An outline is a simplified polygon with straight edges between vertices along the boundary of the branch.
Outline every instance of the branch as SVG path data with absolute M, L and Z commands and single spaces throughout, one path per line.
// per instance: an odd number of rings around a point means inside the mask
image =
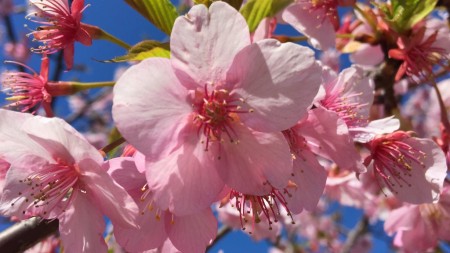
M 356 243 L 358 239 L 368 231 L 368 227 L 369 223 L 368 224 L 368 219 L 365 215 L 358 223 L 350 232 L 347 237 L 347 240 L 346 240 L 341 252 L 344 253 L 350 253 L 350 252 L 352 248 Z
M 208 251 L 217 244 L 218 240 L 219 241 L 225 236 L 233 230 L 231 228 L 227 226 L 223 226 L 219 231 L 215 239 L 211 243 L 211 244 L 207 246 L 206 251 L 206 252 Z
M 19 222 L 7 229 L 0 233 L 0 252 L 22 252 L 36 244 L 51 235 L 58 231 L 59 223 L 58 219 L 50 220 L 44 220 L 37 217 L 33 217 L 29 219 Z

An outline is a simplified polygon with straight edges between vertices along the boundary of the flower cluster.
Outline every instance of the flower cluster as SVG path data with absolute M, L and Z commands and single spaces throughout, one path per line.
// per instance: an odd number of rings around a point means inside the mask
M 370 6 L 355 0 L 241 1 L 182 1 L 179 11 L 169 2 L 126 0 L 128 4 L 169 36 L 168 41 L 144 40 L 131 46 L 99 28 L 82 22 L 87 6 L 82 0 L 31 0 L 26 18 L 38 26 L 26 35 L 40 45 L 29 49 L 41 59 L 40 74 L 26 66 L 28 42 L 18 42 L 8 21 L 15 9 L 11 1 L 0 1 L 1 13 L 9 29 L 10 42 L 4 48 L 17 69 L 2 73 L 1 84 L 8 101 L 0 113 L 0 214 L 21 222 L 32 217 L 59 221 L 59 231 L 29 251 L 54 252 L 59 246 L 63 252 L 204 252 L 222 237 L 218 230 L 242 229 L 256 240 L 267 239 L 275 252 L 367 252 L 373 243 L 369 231 L 381 220 L 388 235 L 395 236 L 393 244 L 406 252 L 428 251 L 439 247 L 439 240 L 450 240 L 450 232 L 442 225 L 450 222 L 448 168 L 450 161 L 450 124 L 447 111 L 450 102 L 445 81 L 437 82 L 438 77 L 447 75 L 450 38 L 449 23 L 433 11 L 439 1 L 373 1 Z M 67 71 L 76 69 L 75 42 L 90 46 L 99 38 L 126 48 L 127 53 L 104 62 L 130 62 L 114 81 L 98 82 L 61 81 L 59 76 L 64 61 Z M 362 218 L 352 233 L 341 239 L 346 229 L 339 221 L 342 214 L 333 208 L 334 203 L 361 209 Z M 67 95 L 73 114 L 63 116 L 54 100 Z M 58 68 L 53 78 L 49 77 L 50 63 L 55 58 Z M 353 65 L 340 66 L 340 57 L 347 53 Z M 283 25 L 293 28 L 290 34 L 281 34 Z M 104 215 L 109 219 L 106 237 Z M 98 93 L 85 91 L 103 87 Z

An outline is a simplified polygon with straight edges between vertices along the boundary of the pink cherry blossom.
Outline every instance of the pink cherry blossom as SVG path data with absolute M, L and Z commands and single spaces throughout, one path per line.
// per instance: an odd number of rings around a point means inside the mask
M 305 141 L 298 141 L 293 146 L 291 140 L 291 147 L 303 148 L 307 145 L 309 150 L 318 155 L 334 162 L 343 170 L 347 170 L 354 171 L 358 173 L 363 173 L 367 170 L 362 163 L 361 158 L 355 147 L 347 126 L 343 120 L 334 112 L 319 107 L 312 110 L 310 110 L 307 118 L 301 121 L 291 129 L 297 136 Z
M 111 220 L 113 224 L 124 227 L 134 227 L 134 215 L 137 211 L 136 205 L 126 191 L 114 182 L 110 176 L 102 168 L 103 156 L 69 125 L 59 118 L 48 118 L 4 110 L 0 110 L 0 155 L 12 165 L 7 173 L 6 180 L 0 204 L 0 211 L 2 215 L 26 218 L 29 213 L 47 219 L 58 219 L 60 236 L 64 245 L 65 252 L 106 252 L 106 245 L 103 239 L 104 223 L 103 214 L 107 215 Z
M 357 66 L 352 66 L 352 67 L 345 69 L 336 77 L 332 74 L 326 74 L 330 77 L 325 80 L 324 87 L 325 91 L 323 95 L 319 95 L 317 101 L 321 101 L 316 104 L 325 108 L 338 114 L 341 119 L 344 120 L 349 129 L 353 127 L 364 126 L 368 124 L 369 120 L 369 110 L 373 100 L 373 81 L 369 78 L 364 76 L 364 72 L 362 68 Z
M 415 28 L 411 36 L 412 37 L 399 37 L 397 41 L 398 48 L 389 50 L 389 57 L 403 62 L 396 73 L 395 80 L 399 81 L 405 74 L 411 78 L 415 77 L 422 78 L 430 78 L 433 74 L 433 66 L 438 64 L 445 67 L 450 53 L 449 40 L 450 30 L 448 27 L 446 20 L 428 19 L 424 25 L 418 24 L 419 27 Z
M 204 5 L 195 5 L 187 15 L 176 20 L 171 38 L 171 59 L 151 58 L 131 67 L 117 82 L 114 88 L 113 116 L 119 130 L 128 142 L 145 155 L 152 165 L 147 168 L 148 187 L 153 192 L 156 204 L 178 215 L 186 215 L 208 207 L 215 200 L 225 184 L 241 193 L 261 196 L 270 193 L 273 188 L 284 189 L 292 172 L 292 160 L 288 146 L 281 132 L 295 124 L 306 112 L 318 90 L 320 79 L 320 69 L 314 59 L 312 50 L 290 43 L 282 44 L 273 39 L 262 40 L 251 44 L 246 20 L 233 8 L 225 3 L 219 1 L 213 3 L 208 10 Z
M 366 165 L 372 164 L 373 172 L 380 186 L 386 187 L 401 200 L 406 202 L 415 204 L 436 202 L 439 197 L 439 193 L 445 179 L 447 169 L 445 155 L 436 143 L 428 139 L 422 139 L 413 137 L 408 133 L 402 131 L 398 131 L 390 134 L 379 136 L 368 143 L 367 146 L 371 153 L 365 160 Z
M 401 248 L 406 252 L 424 252 L 438 245 L 438 240 L 450 240 L 450 234 L 447 229 L 450 225 L 450 187 L 446 186 L 443 190 L 439 202 L 434 204 L 406 205 L 392 211 L 386 221 L 384 226 L 387 233 L 392 234 L 397 232 L 394 239 L 394 245 Z
M 69 7 L 68 0 L 30 0 L 30 3 L 36 7 L 37 11 L 28 15 L 27 14 L 28 19 L 40 25 L 37 30 L 31 33 L 36 40 L 44 44 L 33 50 L 35 52 L 47 54 L 51 54 L 64 49 L 64 57 L 67 70 L 71 70 L 73 66 L 74 50 L 74 44 L 76 40 L 84 45 L 89 46 L 92 44 L 92 37 L 89 33 L 89 30 L 85 24 L 81 23 L 82 13 L 85 9 L 84 0 L 74 0 L 70 8 Z
M 153 202 L 152 195 L 147 185 L 145 174 L 141 173 L 142 169 L 136 168 L 145 164 L 138 162 L 136 164 L 134 159 L 129 157 L 123 157 L 110 160 L 106 165 L 108 172 L 120 185 L 125 188 L 138 204 L 140 212 L 136 218 L 136 222 L 140 228 L 131 228 L 119 226 L 114 226 L 114 231 L 117 242 L 128 251 L 135 252 L 140 252 L 161 247 L 168 238 L 175 248 L 182 252 L 190 253 L 203 252 L 211 240 L 215 238 L 217 230 L 217 222 L 210 208 L 206 208 L 199 212 L 191 215 L 183 216 L 177 216 L 165 210 L 160 208 Z
M 6 100 L 16 101 L 8 105 L 11 107 L 18 107 L 23 112 L 29 111 L 34 112 L 42 105 L 49 117 L 53 115 L 50 104 L 52 100 L 52 96 L 48 93 L 48 82 L 49 60 L 47 56 L 44 56 L 41 62 L 41 69 L 39 74 L 29 67 L 20 63 L 13 62 L 26 68 L 33 73 L 19 72 L 5 72 L 1 74 L 2 91 L 11 96 Z

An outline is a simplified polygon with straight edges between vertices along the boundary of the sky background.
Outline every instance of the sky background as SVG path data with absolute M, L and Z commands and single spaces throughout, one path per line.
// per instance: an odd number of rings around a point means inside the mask
M 91 5 L 84 12 L 83 22 L 89 24 L 98 26 L 129 44 L 132 45 L 146 39 L 167 41 L 168 37 L 160 31 L 121 0 L 90 0 L 85 3 Z M 103 63 L 98 60 L 107 60 L 127 53 L 123 48 L 106 41 L 95 41 L 91 47 L 86 47 L 78 43 L 75 46 L 74 70 L 67 72 L 62 72 L 60 80 L 75 80 L 83 82 L 108 81 L 113 80 L 115 70 L 120 67 L 129 66 L 125 63 Z M 221 249 L 226 253 L 267 252 L 270 245 L 267 241 L 256 242 L 244 233 L 237 231 L 228 235 L 208 252 L 217 252 Z M 352 228 L 360 218 L 362 214 L 359 210 L 333 205 L 332 210 L 342 209 L 342 224 L 347 228 Z M 30 32 L 29 28 L 24 28 L 25 23 L 32 29 L 36 25 L 24 19 L 24 14 L 16 14 L 11 16 L 14 26 L 17 38 L 22 38 L 26 33 Z M 390 240 L 384 234 L 382 224 L 372 227 L 375 235 L 373 252 L 389 252 L 384 240 Z M 63 117 L 69 115 L 69 108 L 66 99 L 58 99 L 55 112 L 57 116 Z M 40 55 L 32 54 L 27 64 L 38 72 L 40 65 Z M 279 26 L 276 32 L 289 35 L 299 35 L 293 29 L 287 26 Z M 50 65 L 50 81 L 54 74 L 55 64 L 53 60 Z M 342 67 L 349 66 L 348 58 L 344 56 L 342 60 Z M 0 69 L 15 69 L 14 65 L 7 65 L 1 64 Z M 3 32 L 0 38 L 2 45 L 7 41 L 6 34 Z M 6 60 L 2 48 L 0 54 L 0 62 Z M 24 1 L 15 0 L 14 3 L 18 5 L 25 5 Z M 9 225 L 4 221 L 0 228 L 0 231 Z M 77 126 L 81 131 L 86 130 L 82 123 Z M 0 98 L 3 104 L 4 94 Z M 93 90 L 91 95 L 99 91 Z M 56 54 L 50 57 L 55 58 Z M 35 45 L 31 42 L 30 46 Z

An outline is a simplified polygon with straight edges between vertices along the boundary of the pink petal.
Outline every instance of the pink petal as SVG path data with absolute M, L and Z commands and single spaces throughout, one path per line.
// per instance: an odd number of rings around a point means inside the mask
M 114 88 L 113 108 L 112 110 L 113 116 L 119 130 L 126 140 L 142 153 L 151 158 L 166 157 L 175 148 L 180 145 L 179 140 L 179 136 L 190 118 L 188 117 L 192 111 L 192 106 L 186 101 L 188 95 L 187 91 L 179 82 L 174 74 L 171 66 L 169 60 L 160 58 L 151 58 L 129 68 L 121 77 L 117 82 Z
M 87 158 L 92 159 L 99 164 L 103 163 L 103 158 L 98 150 L 94 147 L 79 133 L 71 126 L 61 119 L 57 118 L 48 118 L 38 116 L 28 119 L 23 125 L 23 131 L 33 140 L 44 148 L 48 154 L 50 154 L 53 160 L 62 159 L 65 163 L 74 164 Z
M 23 217 L 23 211 L 32 206 L 33 206 L 33 197 L 27 195 L 27 191 L 31 188 L 28 184 L 19 182 L 24 180 L 32 173 L 48 163 L 44 158 L 30 154 L 28 155 L 23 155 L 17 160 L 12 161 L 11 167 L 6 174 L 5 181 L 1 195 L 0 208 L 0 213 L 5 216 L 12 216 Z M 24 201 L 28 198 L 31 201 Z
M 390 235 L 394 234 L 396 231 L 405 230 L 413 230 L 416 224 L 421 218 L 419 206 L 415 205 L 406 205 L 392 211 L 389 215 L 384 224 L 384 228 L 386 232 Z
M 429 230 L 428 224 L 421 220 L 416 223 L 413 230 L 405 231 L 399 231 L 396 236 L 394 241 L 394 245 L 403 249 L 404 249 L 404 252 L 430 252 L 429 248 L 430 249 L 434 247 L 438 244 L 438 239 L 436 236 L 436 234 Z
M 369 44 L 362 44 L 359 49 L 352 54 L 350 55 L 350 59 L 353 63 L 361 65 L 370 66 L 376 66 L 381 63 L 384 59 L 384 54 L 382 50 L 380 45 L 373 46 Z
M 96 252 L 107 252 L 107 247 L 103 235 L 105 224 L 102 214 L 95 208 L 93 208 L 93 203 L 90 202 L 85 194 L 81 192 L 77 192 L 73 197 L 71 205 L 63 214 L 59 219 L 60 224 L 59 229 L 65 253 Z
M 364 71 L 361 67 L 353 66 L 343 70 L 338 76 L 338 78 L 330 82 L 324 84 L 327 93 L 327 97 L 321 101 L 321 104 L 328 109 L 337 112 L 341 118 L 345 120 L 349 128 L 357 127 L 362 125 L 366 125 L 369 117 L 369 111 L 373 101 L 374 95 L 373 96 L 374 86 L 372 79 L 364 76 Z
M 292 126 L 302 117 L 306 114 L 306 109 L 311 106 L 313 99 L 317 93 L 321 82 L 321 69 L 315 62 L 313 51 L 305 47 L 290 43 L 281 43 L 272 39 L 260 41 L 241 50 L 234 60 L 227 77 L 228 85 L 235 85 L 234 92 L 240 95 L 244 102 L 240 104 L 243 111 L 253 111 L 249 113 L 243 113 L 239 114 L 242 121 L 255 130 L 265 132 L 282 131 Z
M 340 119 L 336 113 L 319 107 L 309 111 L 307 121 L 303 122 L 295 128 L 296 132 L 305 138 L 308 142 L 316 144 L 309 146 L 313 152 L 333 161 L 342 169 L 347 170 L 352 170 L 359 173 L 363 173 L 367 170 L 363 165 L 359 154 L 355 147 L 353 142 L 349 134 L 346 124 Z
M 367 126 L 361 127 L 354 127 L 349 130 L 352 136 L 354 141 L 362 143 L 366 143 L 375 138 L 375 136 L 394 132 L 400 128 L 400 121 L 393 116 L 375 120 L 371 121 Z
M 173 217 L 173 223 L 171 215 L 165 215 L 165 221 L 167 230 L 170 240 L 177 249 L 184 253 L 192 253 L 205 252 L 206 248 L 215 237 L 217 232 L 217 222 L 215 217 L 210 208 L 209 208 L 196 214 L 179 217 L 177 216 Z
M 67 13 L 69 13 L 69 7 L 68 0 L 30 0 L 30 4 L 31 3 L 42 11 L 53 15 L 57 15 L 56 13 L 47 7 L 45 6 L 55 6 L 62 7 L 63 10 Z
M 90 34 L 84 29 L 80 27 L 80 29 L 78 29 L 78 31 L 75 37 L 75 40 L 86 46 L 88 46 L 92 45 L 92 39 Z
M 145 177 L 145 175 L 138 171 L 135 162 L 134 158 L 128 157 L 117 157 L 119 158 L 114 158 L 110 160 L 103 164 L 103 169 L 107 170 L 108 173 L 113 179 L 116 182 L 128 192 L 138 189 L 141 194 L 142 194 L 141 188 L 147 183 Z M 138 199 L 140 196 L 136 196 Z M 134 198 L 135 196 L 131 196 Z
M 16 112 L 8 110 L 0 109 L 0 154 L 2 158 L 10 163 L 21 162 L 23 156 L 34 155 L 42 158 L 45 160 L 52 160 L 51 156 L 47 150 L 32 140 L 22 129 L 22 127 L 27 120 L 35 118 L 30 114 Z M 35 122 L 40 121 L 37 118 Z
M 437 144 L 430 139 L 408 138 L 403 141 L 413 148 L 421 151 L 425 153 L 424 157 L 418 159 L 424 164 L 411 163 L 412 168 L 409 172 L 410 176 L 403 175 L 403 178 L 405 178 L 406 182 L 396 182 L 392 187 L 395 194 L 400 200 L 413 204 L 429 203 L 433 202 L 436 203 L 439 199 L 439 194 L 443 186 L 447 173 L 446 174 L 447 169 L 445 155 Z
M 298 186 L 293 189 L 287 188 L 290 195 L 284 194 L 286 199 L 288 202 L 288 206 L 291 212 L 295 214 L 299 214 L 304 209 L 311 212 L 317 207 L 318 202 L 324 191 L 327 178 L 327 173 L 323 167 L 319 163 L 316 157 L 311 151 L 305 149 L 300 151 L 297 157 L 294 161 L 294 176 L 290 179 Z
M 281 133 L 264 133 L 253 131 L 241 125 L 236 125 L 233 130 L 240 139 L 232 143 L 228 141 L 221 143 L 220 159 L 214 160 L 221 177 L 229 187 L 244 194 L 257 195 L 264 195 L 270 192 L 272 188 L 267 184 L 267 180 L 274 188 L 283 189 L 287 184 L 292 172 L 292 159 L 289 147 L 286 141 Z
M 205 151 L 205 144 L 200 143 L 198 136 L 192 133 L 184 139 L 183 144 L 166 157 L 153 163 L 148 166 L 146 174 L 148 185 L 154 195 L 154 200 L 157 206 L 164 210 L 167 209 L 176 215 L 189 215 L 209 207 L 216 199 L 223 187 L 223 182 L 219 177 L 213 166 L 211 151 Z M 191 130 L 196 133 L 195 129 Z
M 260 23 L 257 28 L 254 32 L 252 36 L 252 41 L 255 42 L 268 38 L 271 38 L 272 34 L 273 34 L 277 24 L 277 22 L 276 18 L 270 17 L 266 18 L 264 18 Z
M 125 228 L 118 226 L 114 226 L 114 234 L 117 241 L 123 248 L 130 252 L 142 252 L 147 250 L 156 248 L 162 245 L 167 238 L 167 234 L 165 230 L 164 216 L 162 219 L 156 217 L 155 210 L 151 211 L 144 207 L 145 212 L 142 214 L 138 214 L 135 223 L 139 225 L 139 229 Z
M 175 21 L 170 42 L 171 46 L 171 60 L 177 75 L 183 81 L 182 84 L 191 89 L 198 87 L 203 88 L 205 84 L 215 84 L 224 80 L 226 73 L 232 62 L 235 55 L 244 47 L 250 43 L 250 36 L 247 24 L 242 15 L 229 5 L 223 2 L 217 1 L 210 6 L 209 10 L 203 5 L 196 5 L 190 9 L 189 13 Z
M 80 21 L 81 17 L 81 12 L 84 7 L 84 0 L 73 0 L 71 7 L 72 17 L 77 20 Z
M 128 193 L 112 179 L 110 175 L 92 160 L 86 159 L 79 163 L 80 170 L 84 168 L 79 180 L 81 180 L 85 186 L 87 194 L 93 203 L 105 214 L 110 218 L 113 224 L 126 228 L 135 227 L 135 218 L 138 211 L 137 205 Z
M 146 164 L 147 164 L 145 156 L 140 152 L 138 151 L 136 151 L 135 155 L 134 153 L 134 158 L 136 165 L 137 170 L 141 173 L 144 173 L 146 170 Z
M 157 217 L 156 213 L 157 209 L 151 210 L 150 211 L 148 205 L 150 201 L 148 198 L 141 202 L 141 197 L 144 193 L 141 189 L 147 183 L 144 174 L 140 173 L 137 169 L 133 158 L 127 157 L 121 157 L 109 160 L 104 167 L 108 167 L 108 172 L 120 186 L 124 187 L 127 192 L 134 198 L 138 205 L 140 212 L 136 217 L 136 221 L 135 221 L 139 228 L 125 228 L 116 225 L 114 228 L 114 232 L 117 242 L 128 251 L 133 252 L 140 252 L 158 247 L 162 245 L 167 236 L 165 229 L 164 221 Z
M 294 4 L 286 8 L 282 15 L 283 20 L 294 27 L 298 31 L 308 37 L 311 45 L 317 49 L 324 50 L 335 46 L 336 33 L 333 25 L 330 20 L 331 19 L 326 18 L 325 10 L 322 7 L 316 10 L 312 10 L 311 3 L 297 3 L 299 4 Z
M 74 56 L 74 43 L 69 43 L 64 49 L 63 51 L 64 55 L 64 60 L 66 67 L 67 71 L 71 70 L 73 66 Z

